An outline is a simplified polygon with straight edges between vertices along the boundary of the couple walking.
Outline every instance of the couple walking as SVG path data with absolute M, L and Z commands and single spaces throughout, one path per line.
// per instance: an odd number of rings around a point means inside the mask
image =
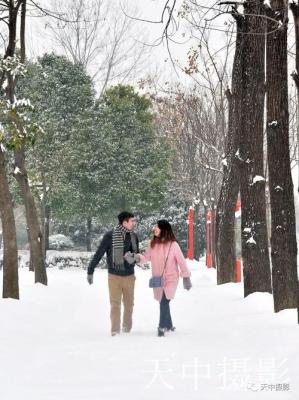
M 165 332 L 176 330 L 172 323 L 169 302 L 174 298 L 180 275 L 183 279 L 184 288 L 188 290 L 191 288 L 190 272 L 183 254 L 177 242 L 169 222 L 165 220 L 159 220 L 153 229 L 153 237 L 148 247 L 142 255 L 139 251 L 139 243 L 137 235 L 134 233 L 135 219 L 132 213 L 124 211 L 118 215 L 118 225 L 112 230 L 105 234 L 97 250 L 89 264 L 87 272 L 87 279 L 89 284 L 93 284 L 93 274 L 95 268 L 105 253 L 107 257 L 108 273 L 108 283 L 111 309 L 110 313 L 111 323 L 111 335 L 114 336 L 120 333 L 121 313 L 121 303 L 123 302 L 124 310 L 122 328 L 122 332 L 130 332 L 132 327 L 132 317 L 134 302 L 134 290 L 136 277 L 134 271 L 135 264 L 150 262 L 152 275 L 150 287 L 153 287 L 154 298 L 160 303 L 160 316 L 158 330 L 158 336 L 164 336 Z

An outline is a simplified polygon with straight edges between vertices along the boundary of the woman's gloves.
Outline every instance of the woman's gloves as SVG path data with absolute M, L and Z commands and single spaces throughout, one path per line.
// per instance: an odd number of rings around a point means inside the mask
M 192 285 L 190 277 L 184 277 L 183 280 L 183 285 L 184 289 L 189 290 L 191 289 Z

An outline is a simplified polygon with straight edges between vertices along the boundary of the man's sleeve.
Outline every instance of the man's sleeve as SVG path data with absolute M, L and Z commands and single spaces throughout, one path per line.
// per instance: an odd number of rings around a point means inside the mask
M 137 253 L 140 253 L 139 244 L 139 239 L 137 233 L 136 235 L 136 241 L 137 249 Z
M 93 274 L 94 272 L 94 270 L 97 265 L 102 258 L 106 251 L 109 246 L 109 235 L 110 234 L 106 233 L 103 238 L 96 252 L 90 262 L 88 268 L 88 274 Z

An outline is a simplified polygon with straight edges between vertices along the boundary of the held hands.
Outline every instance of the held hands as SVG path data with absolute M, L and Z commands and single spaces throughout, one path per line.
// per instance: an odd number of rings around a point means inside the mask
M 191 289 L 192 285 L 190 277 L 184 277 L 183 280 L 183 285 L 184 289 L 189 290 Z
M 137 262 L 137 264 L 140 260 L 140 255 L 138 254 L 133 253 L 129 251 L 130 252 L 126 252 L 124 256 L 125 260 L 130 264 L 134 264 L 134 262 Z
M 136 263 L 139 263 L 141 258 L 139 253 L 135 254 L 134 255 L 134 259 Z

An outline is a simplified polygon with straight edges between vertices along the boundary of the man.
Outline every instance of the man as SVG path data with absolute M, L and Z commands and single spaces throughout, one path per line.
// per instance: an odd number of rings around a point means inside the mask
M 135 283 L 134 264 L 135 266 L 134 254 L 139 253 L 139 243 L 137 235 L 133 231 L 135 224 L 134 214 L 124 211 L 118 215 L 119 224 L 112 230 L 107 232 L 104 236 L 88 267 L 87 278 L 89 284 L 93 284 L 93 274 L 95 268 L 106 252 L 107 257 L 108 275 L 108 282 L 111 310 L 110 314 L 111 322 L 111 335 L 114 336 L 120 333 L 120 325 L 121 303 L 123 300 L 124 311 L 123 316 L 122 331 L 127 333 L 131 331 L 132 325 L 132 317 L 134 301 L 134 291 Z

